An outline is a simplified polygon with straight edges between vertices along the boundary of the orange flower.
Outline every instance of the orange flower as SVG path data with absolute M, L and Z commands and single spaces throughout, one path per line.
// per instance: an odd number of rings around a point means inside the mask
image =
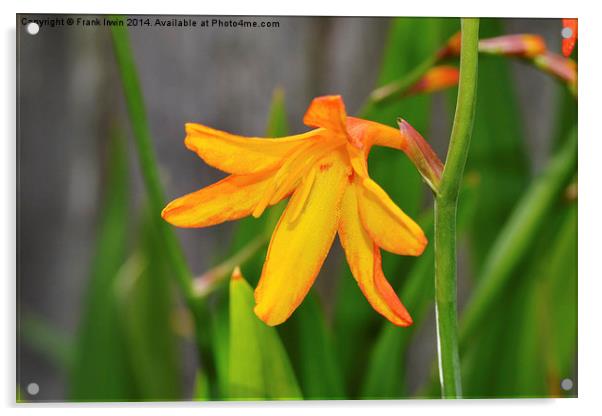
M 479 52 L 496 55 L 513 56 L 527 58 L 531 58 L 540 54 L 546 50 L 546 44 L 542 37 L 538 35 L 528 34 L 514 34 L 479 40 Z
M 523 34 L 507 35 L 479 40 L 479 53 L 494 55 L 511 56 L 526 59 L 542 70 L 565 82 L 575 97 L 577 93 L 577 63 L 569 58 L 577 38 L 577 19 L 563 19 L 563 56 L 549 51 L 543 38 L 539 35 Z M 461 37 L 459 31 L 449 39 L 444 47 L 437 52 L 437 61 L 460 55 L 461 49 Z M 568 28 L 570 36 L 564 37 Z
M 459 78 L 459 68 L 449 65 L 439 65 L 431 68 L 413 85 L 402 95 L 406 96 L 423 93 L 432 93 L 438 91 L 457 85 Z
M 483 39 L 479 40 L 478 48 L 480 53 L 495 55 L 512 56 L 526 58 L 531 58 L 542 53 L 546 50 L 546 45 L 544 40 L 541 36 L 532 34 L 515 34 Z M 449 39 L 445 47 L 440 50 L 438 54 L 439 59 L 443 59 L 455 56 L 459 56 L 461 48 L 461 36 L 459 31 Z
M 568 57 L 571 55 L 577 40 L 578 34 L 578 19 L 570 18 L 564 18 L 562 21 L 563 30 L 562 28 L 562 51 L 564 56 Z
M 304 117 L 304 124 L 317 128 L 306 133 L 277 139 L 267 139 L 237 136 L 197 124 L 187 124 L 185 144 L 210 165 L 231 174 L 224 179 L 212 185 L 172 201 L 162 212 L 163 219 L 178 227 L 205 227 L 251 215 L 259 217 L 267 207 L 289 196 L 290 200 L 273 233 L 259 283 L 255 291 L 255 312 L 267 325 L 276 325 L 285 321 L 301 303 L 312 285 L 329 251 L 337 231 L 354 278 L 373 308 L 396 325 L 407 326 L 412 323 L 411 317 L 384 276 L 381 265 L 381 248 L 400 255 L 419 256 L 425 248 L 427 240 L 421 228 L 394 203 L 383 189 L 368 176 L 366 159 L 372 145 L 380 145 L 402 150 L 419 163 L 419 169 L 431 184 L 437 184 L 442 164 L 433 152 L 422 152 L 429 146 L 419 134 L 405 123 L 402 131 L 374 122 L 347 116 L 341 96 L 325 96 L 314 99 Z

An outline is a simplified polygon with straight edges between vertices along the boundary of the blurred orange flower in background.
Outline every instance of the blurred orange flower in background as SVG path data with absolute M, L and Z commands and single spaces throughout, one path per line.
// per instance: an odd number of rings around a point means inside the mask
M 459 80 L 459 70 L 457 67 L 450 65 L 438 65 L 440 66 L 435 66 L 430 69 L 414 84 L 402 95 L 407 96 L 415 94 L 428 93 L 432 93 L 457 85 Z
M 578 19 L 572 18 L 564 18 L 562 21 L 563 30 L 562 28 L 562 51 L 564 56 L 568 57 L 571 55 L 576 43 L 578 35 Z

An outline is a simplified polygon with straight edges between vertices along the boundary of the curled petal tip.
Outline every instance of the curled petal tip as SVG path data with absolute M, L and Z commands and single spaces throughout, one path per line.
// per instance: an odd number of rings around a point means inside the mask
M 346 129 L 346 123 L 347 115 L 344 101 L 340 95 L 329 95 L 318 97 L 313 99 L 307 110 L 303 120 L 304 124 L 313 127 L 319 127 L 324 128 L 347 140 L 350 144 L 360 150 L 364 148 L 363 142 L 355 137 L 349 135 Z
M 402 327 L 408 327 L 413 325 L 414 323 L 413 319 L 410 314 L 406 312 L 403 317 L 395 317 L 398 319 L 390 320 L 390 322 L 397 326 Z
M 416 250 L 414 254 L 414 256 L 421 256 L 424 252 L 428 244 L 428 240 L 422 231 L 421 235 L 417 236 L 417 239 L 419 243 L 416 248 Z
M 178 221 L 174 221 L 173 215 L 172 215 L 175 208 L 177 211 L 177 206 L 176 204 L 177 200 L 175 200 L 166 205 L 161 212 L 161 216 L 163 220 L 173 225 L 177 225 Z
M 236 266 L 233 271 L 231 276 L 231 280 L 239 280 L 243 278 L 242 272 L 241 271 L 240 266 Z
M 286 321 L 293 312 L 294 308 L 292 308 L 290 312 L 283 316 L 278 316 L 274 312 L 274 308 L 266 303 L 258 300 L 260 296 L 256 287 L 254 294 L 256 304 L 253 310 L 256 316 L 264 323 L 269 326 L 276 326 Z

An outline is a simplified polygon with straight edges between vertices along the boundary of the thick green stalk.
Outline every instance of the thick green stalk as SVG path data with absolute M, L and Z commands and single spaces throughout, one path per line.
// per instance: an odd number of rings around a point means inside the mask
M 442 398 L 461 398 L 461 384 L 458 340 L 457 303 L 456 236 L 456 218 L 458 197 L 469 148 L 475 109 L 478 59 L 478 38 L 479 20 L 474 18 L 462 18 L 462 47 L 460 61 L 460 77 L 456 109 L 447 157 L 438 193 L 435 200 L 435 294 L 437 318 L 438 358 Z

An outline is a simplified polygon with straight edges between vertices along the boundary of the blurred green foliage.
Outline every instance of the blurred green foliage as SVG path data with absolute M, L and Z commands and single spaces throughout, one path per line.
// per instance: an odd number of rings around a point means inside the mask
M 83 303 L 83 312 L 76 344 L 76 354 L 72 371 L 69 399 L 77 401 L 121 401 L 134 399 L 137 395 L 133 374 L 130 370 L 126 345 L 121 328 L 121 319 L 115 289 L 119 272 L 127 257 L 128 231 L 127 233 L 128 207 L 127 166 L 124 141 L 122 137 L 116 135 L 111 142 L 108 160 L 108 175 L 101 220 L 98 232 L 96 252 L 92 265 L 89 288 Z
M 319 276 L 336 282 L 334 298 L 325 299 L 314 289 L 286 323 L 276 328 L 267 327 L 254 316 L 252 289 L 260 275 L 270 233 L 284 206 L 274 206 L 260 219 L 248 218 L 238 221 L 230 244 L 214 261 L 219 262 L 250 246 L 253 254 L 241 264 L 243 278 L 229 280 L 225 274 L 204 301 L 208 302 L 204 314 L 186 312 L 192 292 L 184 305 L 176 295 L 187 270 L 179 264 L 178 245 L 169 243 L 167 257 L 164 253 L 165 226 L 156 227 L 157 210 L 162 194 L 150 149 L 141 155 L 142 169 L 150 169 L 150 210 L 140 224 L 130 224 L 128 166 L 123 138 L 117 133 L 110 142 L 101 216 L 98 226 L 96 248 L 79 329 L 73 343 L 62 342 L 40 316 L 22 321 L 21 338 L 70 374 L 69 401 L 177 400 L 182 399 L 316 399 L 438 397 L 434 354 L 426 383 L 419 388 L 407 375 L 417 331 L 433 331 L 433 245 L 418 259 L 383 254 L 384 271 L 416 322 L 409 328 L 394 327 L 372 309 L 357 286 L 344 260 Z M 534 178 L 507 58 L 484 57 L 480 60 L 476 122 L 461 196 L 458 223 L 463 250 L 461 288 L 466 297 L 466 308 L 460 311 L 462 376 L 465 397 L 552 397 L 575 396 L 577 391 L 562 392 L 559 381 L 576 376 L 577 298 L 576 101 L 559 86 L 558 111 L 552 136 L 552 152 L 542 173 Z M 459 19 L 425 18 L 392 19 L 376 87 L 404 76 L 432 54 L 459 26 Z M 375 148 L 369 157 L 370 174 L 405 212 L 415 218 L 432 240 L 432 213 L 430 192 L 405 156 L 396 150 Z M 397 117 L 403 117 L 428 139 L 433 97 L 421 95 L 363 107 L 360 116 L 394 126 Z M 150 136 L 127 37 L 118 31 L 115 42 L 128 73 L 123 75 L 124 88 L 140 150 L 150 146 Z M 289 135 L 284 92 L 275 90 L 267 123 L 268 137 Z M 195 340 L 206 353 L 201 353 L 193 387 L 184 384 L 181 344 Z M 502 29 L 499 19 L 482 19 L 481 37 L 501 35 Z M 449 91 L 448 108 L 451 119 L 456 91 Z M 186 324 L 194 315 L 200 322 Z

